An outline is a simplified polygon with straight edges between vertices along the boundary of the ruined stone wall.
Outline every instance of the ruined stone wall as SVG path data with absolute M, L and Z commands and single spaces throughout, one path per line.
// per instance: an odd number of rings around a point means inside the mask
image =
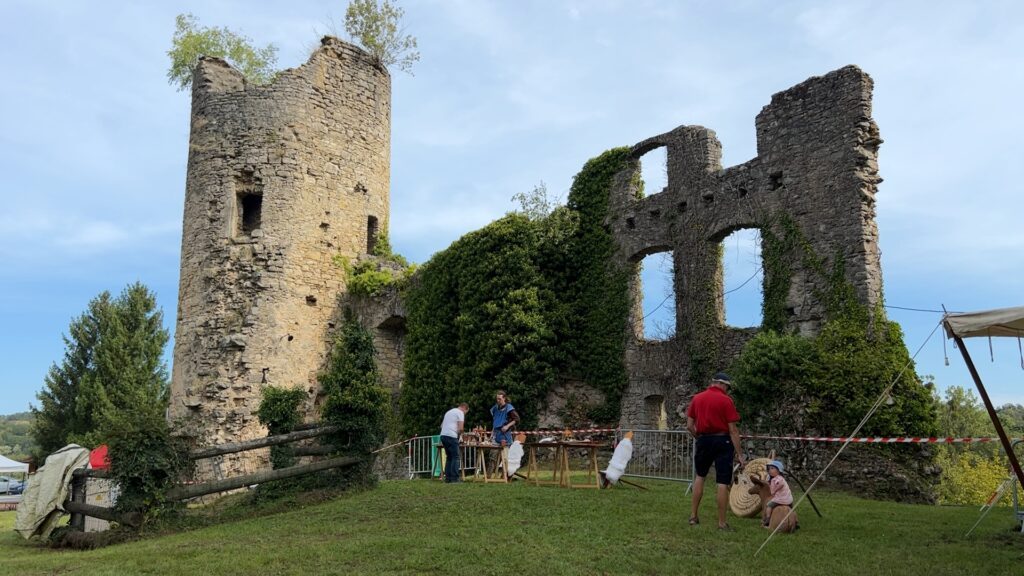
M 187 418 L 207 444 L 245 439 L 265 434 L 254 415 L 264 386 L 299 387 L 310 391 L 310 408 L 315 397 L 316 375 L 324 364 L 334 330 L 340 323 L 339 296 L 345 293 L 344 274 L 337 257 L 352 259 L 368 251 L 368 238 L 375 230 L 386 231 L 389 212 L 390 121 L 390 76 L 362 50 L 333 38 L 326 38 L 303 66 L 284 71 L 268 86 L 253 86 L 221 59 L 202 59 L 195 74 L 182 247 L 181 272 L 170 408 L 171 419 Z
M 839 254 L 845 260 L 845 274 L 861 302 L 872 307 L 881 300 L 881 276 L 873 200 L 878 184 L 876 153 L 881 140 L 871 114 L 872 79 L 860 69 L 850 66 L 807 81 L 775 95 L 756 118 L 758 157 L 725 170 L 721 165 L 721 145 L 713 131 L 699 126 L 683 126 L 633 146 L 634 165 L 618 176 L 612 192 L 609 224 L 618 245 L 616 266 L 631 267 L 649 254 L 673 250 L 676 317 L 676 336 L 665 342 L 643 341 L 642 311 L 635 305 L 626 335 L 626 363 L 630 381 L 623 400 L 622 425 L 634 427 L 650 427 L 650 399 L 663 398 L 673 426 L 686 419 L 682 411 L 693 393 L 704 386 L 712 373 L 728 365 L 756 331 L 725 326 L 720 243 L 736 229 L 769 227 L 783 214 L 801 230 L 814 253 L 830 262 Z M 788 327 L 806 336 L 816 335 L 825 317 L 825 309 L 815 295 L 827 287 L 822 276 L 802 268 L 803 262 L 792 261 L 794 271 L 785 305 Z M 661 146 L 667 149 L 668 184 L 664 190 L 637 201 L 632 181 L 642 155 Z M 640 299 L 638 284 L 633 288 L 633 299 Z

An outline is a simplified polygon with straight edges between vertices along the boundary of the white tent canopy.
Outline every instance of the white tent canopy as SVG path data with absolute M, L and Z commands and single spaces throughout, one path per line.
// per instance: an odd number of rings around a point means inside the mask
M 998 309 L 977 312 L 948 314 L 944 318 L 948 338 L 956 335 L 962 338 L 975 337 L 1024 337 L 1024 306 L 1018 307 Z
M 0 473 L 27 473 L 29 468 L 29 464 L 16 461 L 8 458 L 0 454 Z

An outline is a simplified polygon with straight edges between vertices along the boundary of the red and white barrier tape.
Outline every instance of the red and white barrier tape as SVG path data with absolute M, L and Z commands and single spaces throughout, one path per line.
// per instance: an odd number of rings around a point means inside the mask
M 858 443 L 868 444 L 872 443 L 883 444 L 912 443 L 936 443 L 941 444 L 964 443 L 992 443 L 1001 441 L 998 437 L 961 438 L 947 437 L 862 437 L 858 438 L 838 437 L 811 437 L 789 436 L 753 435 L 742 435 L 743 439 L 751 439 L 789 440 L 815 442 Z M 1010 441 L 1024 440 L 1024 438 L 1010 438 Z

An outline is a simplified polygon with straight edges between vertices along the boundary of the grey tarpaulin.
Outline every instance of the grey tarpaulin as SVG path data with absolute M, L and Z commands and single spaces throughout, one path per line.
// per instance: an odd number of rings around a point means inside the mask
M 46 539 L 51 533 L 64 513 L 63 505 L 68 495 L 73 471 L 88 466 L 90 451 L 72 443 L 47 457 L 44 464 L 35 474 L 31 476 L 24 492 L 22 501 L 18 507 L 14 529 L 26 539 L 36 535 Z
M 975 312 L 946 314 L 944 318 L 947 336 L 951 338 L 955 335 L 962 338 L 977 337 L 1024 337 L 1024 307 L 1014 307 Z

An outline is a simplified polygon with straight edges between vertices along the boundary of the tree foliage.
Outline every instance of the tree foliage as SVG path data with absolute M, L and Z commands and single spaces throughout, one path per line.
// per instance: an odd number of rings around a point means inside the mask
M 33 435 L 42 457 L 71 442 L 93 447 L 103 441 L 103 428 L 114 423 L 130 410 L 163 414 L 167 402 L 168 382 L 167 368 L 161 356 L 170 334 L 162 326 L 163 314 L 157 307 L 155 295 L 139 282 L 129 286 L 115 299 L 106 291 L 90 301 L 86 312 L 70 323 L 68 335 L 64 338 L 66 348 L 63 362 L 52 365 L 45 379 L 45 389 L 36 394 L 41 406 L 32 408 L 34 419 Z
M 345 471 L 346 482 L 365 483 L 371 481 L 372 453 L 386 438 L 390 409 L 390 394 L 380 383 L 380 377 L 375 358 L 376 354 L 371 334 L 353 318 L 349 317 L 345 321 L 331 352 L 327 368 L 318 377 L 321 388 L 327 396 L 320 410 L 324 421 L 338 427 L 338 431 L 330 436 L 329 440 L 340 454 L 366 457 L 364 464 Z
M 950 450 L 944 449 L 938 451 L 936 462 L 942 469 L 942 476 L 937 492 L 939 504 L 970 505 L 983 505 L 1008 475 L 1007 459 L 1000 454 L 986 454 L 980 451 L 972 450 L 957 454 Z M 1010 495 L 1008 491 L 1000 501 L 1000 505 L 1009 505 Z
M 485 408 L 492 404 L 495 390 L 504 389 L 522 417 L 524 427 L 535 426 L 540 405 L 561 374 L 580 375 L 589 384 L 605 393 L 607 404 L 589 415 L 604 424 L 615 419 L 626 380 L 623 337 L 628 310 L 628 272 L 612 270 L 609 264 L 614 247 L 609 232 L 603 227 L 612 177 L 626 167 L 627 150 L 618 148 L 590 161 L 575 178 L 567 207 L 559 207 L 547 197 L 544 185 L 516 197 L 523 206 L 522 212 L 510 214 L 479 230 L 467 234 L 423 265 L 407 291 L 406 377 L 400 402 L 402 429 L 409 434 L 433 433 L 446 409 L 463 401 L 471 405 L 466 425 L 489 424 Z
M 104 422 L 101 430 L 102 440 L 108 444 L 111 473 L 120 490 L 116 508 L 125 512 L 141 512 L 146 519 L 160 514 L 170 503 L 165 500 L 166 492 L 185 477 L 192 464 L 188 457 L 187 447 L 183 439 L 174 436 L 161 408 L 152 404 L 127 407 Z
M 406 375 L 401 398 L 402 423 L 406 432 L 421 434 L 436 428 L 445 410 L 464 401 L 474 408 L 491 405 L 495 389 L 504 389 L 527 423 L 535 422 L 537 401 L 555 379 L 555 336 L 547 317 L 544 303 L 554 299 L 547 292 L 536 261 L 536 230 L 526 217 L 511 214 L 479 230 L 466 235 L 424 265 L 407 298 L 408 328 L 405 363 Z M 479 409 L 468 412 L 467 426 L 486 421 Z
M 295 426 L 302 422 L 302 417 L 299 411 L 299 407 L 306 398 L 306 392 L 300 388 L 281 388 L 267 385 L 262 391 L 262 399 L 256 414 L 261 424 L 268 428 L 268 435 L 286 434 L 293 431 Z M 293 446 L 289 444 L 271 446 L 270 451 L 273 468 L 283 468 L 293 465 L 295 461 Z
M 198 19 L 191 14 L 179 14 L 176 18 L 176 29 L 172 39 L 172 47 L 167 53 L 171 61 L 167 74 L 169 84 L 176 85 L 179 92 L 187 89 L 192 85 L 193 74 L 201 56 L 216 57 L 223 58 L 239 71 L 248 81 L 257 84 L 266 84 L 276 76 L 277 47 L 271 43 L 261 47 L 254 47 L 251 39 L 224 27 L 200 27 Z
M 740 410 L 756 428 L 799 433 L 845 435 L 853 430 L 888 386 L 893 383 L 888 399 L 864 425 L 862 434 L 928 436 L 937 432 L 936 405 L 930 393 L 915 373 L 898 324 L 885 319 L 881 313 L 870 313 L 862 308 L 860 312 L 830 318 L 818 336 L 812 339 L 766 331 L 759 334 L 749 342 L 730 370 L 735 380 L 734 393 Z
M 400 24 L 405 11 L 390 0 L 351 0 L 345 13 L 345 31 L 385 67 L 395 66 L 400 70 L 411 74 L 413 64 L 420 59 L 416 38 L 411 35 L 404 34 L 404 29 Z
M 30 457 L 35 450 L 35 444 L 32 434 L 32 428 L 33 418 L 31 412 L 21 412 L 0 417 L 0 453 L 15 460 L 23 461 Z

